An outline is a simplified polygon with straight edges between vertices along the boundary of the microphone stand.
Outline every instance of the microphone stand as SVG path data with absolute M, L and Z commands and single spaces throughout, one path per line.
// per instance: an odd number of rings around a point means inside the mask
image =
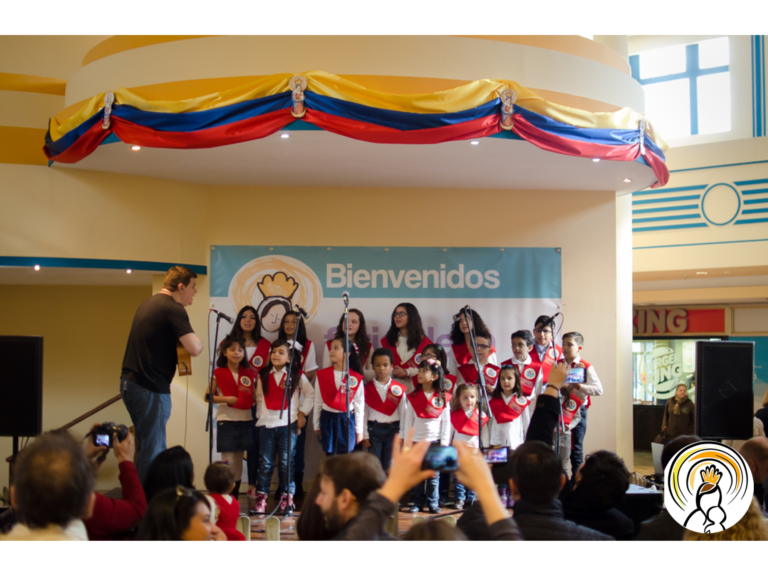
M 482 410 L 484 405 L 489 406 L 485 382 L 484 373 L 480 365 L 474 326 L 474 321 L 471 308 L 467 305 L 464 312 L 467 322 L 468 330 L 473 351 L 474 358 L 479 378 L 479 392 L 478 397 L 479 401 L 478 412 L 478 447 L 481 452 L 483 448 L 482 433 L 483 424 L 482 421 Z
M 296 312 L 297 321 L 295 330 L 294 331 L 284 391 L 284 396 L 278 418 L 282 419 L 287 400 L 288 423 L 287 427 L 288 449 L 286 466 L 287 470 L 287 481 L 286 490 L 290 499 L 290 482 L 292 466 L 293 441 L 291 431 L 291 421 L 293 390 L 294 383 L 292 377 L 296 346 L 300 345 L 296 340 L 301 324 L 303 318 L 301 312 Z M 283 517 L 292 517 L 294 512 L 291 506 L 288 506 Z M 297 438 L 301 431 L 297 430 Z
M 216 350 L 218 350 L 218 338 L 219 326 L 221 319 L 221 315 L 216 311 L 216 325 L 214 341 L 215 345 L 214 352 L 214 358 L 210 361 L 209 370 L 209 403 L 205 429 L 209 436 L 209 464 L 212 463 L 213 443 L 213 382 L 214 366 L 216 354 Z
M 350 367 L 349 344 L 348 321 L 349 300 L 348 296 L 344 296 L 344 322 L 345 344 L 345 373 L 342 377 L 342 382 L 345 382 L 345 396 L 346 418 L 346 435 L 347 453 L 353 452 L 354 446 L 349 446 L 349 434 L 351 421 L 350 398 L 350 389 L 349 385 L 350 381 Z M 343 379 L 346 374 L 346 380 Z

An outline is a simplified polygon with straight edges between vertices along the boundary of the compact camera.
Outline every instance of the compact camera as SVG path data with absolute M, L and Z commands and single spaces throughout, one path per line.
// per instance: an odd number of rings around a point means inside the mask
M 93 437 L 93 442 L 95 446 L 104 446 L 112 449 L 114 444 L 113 439 L 115 433 L 119 442 L 121 442 L 128 436 L 128 428 L 123 424 L 117 425 L 113 422 L 101 423 L 93 429 L 91 433 Z

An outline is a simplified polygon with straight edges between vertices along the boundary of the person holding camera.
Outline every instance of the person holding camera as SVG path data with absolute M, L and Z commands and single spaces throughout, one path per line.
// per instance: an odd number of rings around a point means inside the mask
M 122 499 L 111 498 L 94 491 L 95 499 L 92 515 L 84 521 L 89 540 L 109 540 L 117 533 L 127 531 L 143 518 L 147 505 L 145 494 L 133 462 L 135 451 L 134 436 L 124 426 L 120 427 L 108 422 L 108 424 L 95 424 L 86 438 L 85 451 L 90 458 L 94 459 L 97 469 L 105 459 L 111 447 L 118 462 L 120 484 L 122 489 Z

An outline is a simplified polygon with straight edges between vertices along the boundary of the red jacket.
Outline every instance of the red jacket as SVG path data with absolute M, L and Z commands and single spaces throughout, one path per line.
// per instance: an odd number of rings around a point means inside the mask
M 134 464 L 129 461 L 119 462 L 119 479 L 122 489 L 122 499 L 113 499 L 97 492 L 92 516 L 84 521 L 87 531 L 89 540 L 110 540 L 113 533 L 129 529 L 135 523 L 142 519 L 147 507 L 146 498 Z

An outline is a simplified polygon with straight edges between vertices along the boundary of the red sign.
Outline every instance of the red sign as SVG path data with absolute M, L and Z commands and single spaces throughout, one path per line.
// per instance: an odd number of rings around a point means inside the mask
M 670 335 L 687 334 L 717 334 L 725 332 L 725 308 L 715 308 L 707 309 L 695 308 L 691 309 L 681 308 L 640 308 L 633 311 L 633 335 L 641 335 L 664 334 Z

